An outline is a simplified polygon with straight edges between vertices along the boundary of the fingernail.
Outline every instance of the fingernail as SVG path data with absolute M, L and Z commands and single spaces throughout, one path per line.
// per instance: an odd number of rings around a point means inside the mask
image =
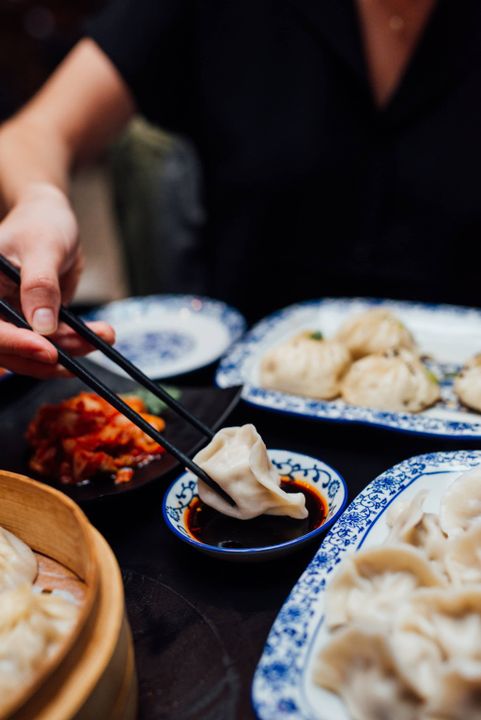
M 47 335 L 53 333 L 56 328 L 55 316 L 52 310 L 48 308 L 40 308 L 35 311 L 32 320 L 32 326 L 35 331 Z

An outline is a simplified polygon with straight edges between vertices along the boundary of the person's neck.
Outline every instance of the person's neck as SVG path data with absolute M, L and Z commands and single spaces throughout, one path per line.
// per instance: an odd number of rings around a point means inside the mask
M 380 107 L 386 105 L 400 83 L 404 72 L 414 52 L 437 0 L 356 0 L 364 47 L 375 100 Z

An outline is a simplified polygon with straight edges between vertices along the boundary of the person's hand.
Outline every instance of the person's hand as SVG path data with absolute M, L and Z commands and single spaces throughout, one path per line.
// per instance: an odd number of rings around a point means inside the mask
M 82 262 L 79 248 L 77 223 L 67 198 L 60 190 L 50 184 L 38 183 L 30 186 L 0 224 L 0 252 L 21 270 L 21 289 L 19 297 L 17 288 L 0 273 L 0 295 L 13 304 L 20 304 L 25 317 L 36 332 L 18 329 L 0 318 L 0 366 L 21 374 L 26 374 L 41 378 L 46 378 L 66 373 L 57 364 L 57 352 L 45 336 L 53 337 L 68 352 L 74 355 L 87 354 L 92 348 L 71 330 L 57 321 L 60 304 L 69 302 L 73 297 L 82 268 Z M 104 323 L 91 323 L 92 329 L 110 344 L 114 342 L 114 334 L 112 328 Z

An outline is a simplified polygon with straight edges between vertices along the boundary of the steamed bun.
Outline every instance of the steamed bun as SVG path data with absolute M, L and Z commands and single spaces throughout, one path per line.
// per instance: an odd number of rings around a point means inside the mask
M 414 351 L 416 346 L 413 336 L 403 323 L 391 312 L 383 308 L 375 308 L 349 318 L 341 327 L 337 333 L 336 339 L 344 344 L 349 350 L 354 360 L 371 354 L 384 352 L 389 350 L 405 348 Z
M 393 412 L 418 412 L 435 403 L 440 397 L 439 386 L 435 378 L 423 364 L 416 355 L 407 350 L 399 350 L 371 355 L 356 361 L 347 373 L 342 383 L 342 397 L 347 403 Z
M 341 378 L 348 368 L 351 361 L 349 352 L 345 346 L 335 340 L 325 340 L 317 333 L 305 331 L 286 342 L 268 351 L 262 359 L 260 370 L 260 380 L 263 387 L 289 393 L 320 399 L 331 399 L 339 395 Z
M 465 405 L 481 413 L 481 353 L 476 355 L 467 362 L 455 379 L 454 384 L 454 389 L 460 400 Z

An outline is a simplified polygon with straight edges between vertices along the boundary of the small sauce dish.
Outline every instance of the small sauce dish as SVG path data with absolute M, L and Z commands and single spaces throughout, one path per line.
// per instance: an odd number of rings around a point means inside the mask
M 345 481 L 337 471 L 323 462 L 307 455 L 285 450 L 269 450 L 268 455 L 281 476 L 281 487 L 288 492 L 303 492 L 310 515 L 306 520 L 296 520 L 283 516 L 263 516 L 250 520 L 235 520 L 205 506 L 198 497 L 196 478 L 189 472 L 184 473 L 174 481 L 165 494 L 163 502 L 163 516 L 168 528 L 181 540 L 197 550 L 213 557 L 234 561 L 266 560 L 290 553 L 321 534 L 338 518 L 347 501 L 347 489 Z

